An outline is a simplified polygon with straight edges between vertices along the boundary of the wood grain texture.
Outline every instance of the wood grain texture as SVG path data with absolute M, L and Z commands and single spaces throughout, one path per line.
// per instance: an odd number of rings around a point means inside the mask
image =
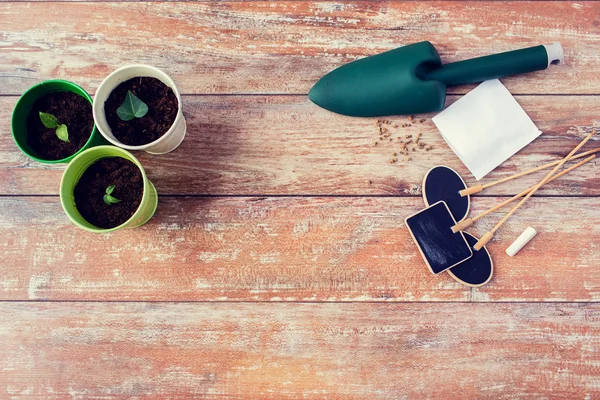
M 428 168 L 443 163 L 459 171 L 470 185 L 476 182 L 440 137 L 429 116 L 394 137 L 420 132 L 433 150 L 413 155 L 412 162 L 387 163 L 396 148 L 391 142 L 372 145 L 377 136 L 374 120 L 340 117 L 312 105 L 304 95 L 321 75 L 349 61 L 421 40 L 432 40 L 446 63 L 559 40 L 566 49 L 565 65 L 503 81 L 545 134 L 483 180 L 490 181 L 564 157 L 597 123 L 600 97 L 600 2 L 335 1 L 69 2 L 0 2 L 0 199 L 0 399 L 286 399 L 398 399 L 415 398 L 516 399 L 523 398 L 600 399 L 600 305 L 591 303 L 600 301 L 600 182 L 595 161 L 548 186 L 503 227 L 489 246 L 495 265 L 491 283 L 480 289 L 467 289 L 445 274 L 434 276 L 427 270 L 403 224 L 404 217 L 424 207 L 419 187 Z M 188 137 L 177 151 L 163 157 L 137 153 L 161 196 L 156 216 L 142 228 L 97 236 L 78 229 L 67 220 L 56 195 L 64 166 L 37 165 L 19 152 L 10 138 L 10 114 L 19 94 L 42 79 L 61 78 L 74 81 L 93 93 L 102 79 L 118 66 L 144 62 L 167 70 L 182 90 Z M 490 189 L 473 201 L 473 215 L 530 186 L 544 173 Z M 537 228 L 538 236 L 513 259 L 503 251 L 528 225 Z M 496 213 L 476 224 L 469 232 L 480 235 L 502 217 Z M 466 93 L 472 86 L 450 88 L 452 94 Z M 584 148 L 600 147 L 598 139 Z
M 0 326 L 0 390 L 12 398 L 79 399 L 188 399 L 192 398 L 213 399 L 401 399 L 405 398 L 468 399 L 513 399 L 518 398 L 593 399 L 600 395 L 599 385 L 600 305 L 546 304 L 535 305 L 429 304 L 168 304 L 0 303 L 0 318 L 11 323 Z
M 184 112 L 188 125 L 188 133 L 182 145 L 175 152 L 159 156 L 136 152 L 160 194 L 264 194 L 419 195 L 423 176 L 433 165 L 447 165 L 458 171 L 470 185 L 477 182 L 444 141 L 430 119 L 431 115 L 417 116 L 427 120 L 407 128 L 394 129 L 394 141 L 373 145 L 379 134 L 373 119 L 362 119 L 339 116 L 319 108 L 303 96 L 184 96 Z M 544 134 L 481 181 L 485 183 L 564 157 L 586 134 L 580 131 L 589 131 L 599 118 L 600 96 L 516 96 L 518 100 Z M 0 194 L 57 194 L 64 165 L 45 165 L 34 162 L 20 152 L 10 137 L 10 126 L 4 123 L 0 128 Z M 598 161 L 594 161 L 540 189 L 540 195 L 600 195 L 600 179 L 596 172 Z M 421 141 L 433 145 L 432 151 L 418 150 L 407 163 L 401 155 L 396 165 L 388 163 L 393 153 L 399 151 L 398 137 L 422 131 Z M 543 171 L 513 182 L 496 186 L 485 191 L 485 195 L 513 195 L 536 184 L 544 175 Z M 8 121 L 17 97 L 0 97 L 0 120 Z M 584 150 L 600 147 L 600 140 L 598 135 L 585 146 Z M 400 124 L 408 122 L 403 116 L 391 120 Z M 455 101 L 454 95 L 447 103 Z
M 325 73 L 347 62 L 406 44 L 426 40 L 435 43 L 444 61 L 449 62 L 530 46 L 560 41 L 565 48 L 566 62 L 564 66 L 505 80 L 508 87 L 514 94 L 600 94 L 600 3 L 591 1 L 575 2 L 469 2 L 443 1 L 421 2 L 310 2 L 306 1 L 250 2 L 121 3 L 117 2 L 65 3 L 0 3 L 1 32 L 0 37 L 0 94 L 19 94 L 41 79 L 68 78 L 93 91 L 110 71 L 128 63 L 146 63 L 165 69 L 175 79 L 184 94 L 221 93 L 287 93 L 304 94 Z M 470 87 L 457 87 L 452 93 L 464 93 Z
M 0 198 L 0 257 L 3 261 L 0 277 L 0 297 L 6 300 L 91 300 L 308 301 L 600 301 L 600 229 L 600 198 L 535 198 L 499 231 L 489 247 L 494 262 L 495 276 L 487 286 L 476 290 L 465 288 L 445 274 L 434 276 L 428 271 L 403 223 L 404 218 L 423 207 L 421 198 L 205 198 L 161 197 L 155 218 L 141 228 L 102 235 L 88 233 L 74 227 L 64 215 L 57 198 Z M 528 225 L 539 231 L 535 239 L 513 259 L 503 252 Z M 500 219 L 503 214 L 495 213 L 476 224 L 470 232 L 478 236 Z M 474 204 L 474 213 L 486 209 L 502 199 L 484 198 Z

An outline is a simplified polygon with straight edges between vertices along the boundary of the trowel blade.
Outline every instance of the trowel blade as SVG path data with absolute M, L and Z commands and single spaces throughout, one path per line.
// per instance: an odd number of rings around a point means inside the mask
M 309 99 L 325 109 L 344 115 L 362 117 L 371 117 L 391 115 L 402 115 L 438 111 L 443 108 L 447 87 L 442 83 L 435 81 L 426 81 L 421 78 L 426 71 L 441 66 L 441 61 L 437 52 L 430 42 L 420 42 L 348 63 L 330 72 L 319 80 L 309 92 Z

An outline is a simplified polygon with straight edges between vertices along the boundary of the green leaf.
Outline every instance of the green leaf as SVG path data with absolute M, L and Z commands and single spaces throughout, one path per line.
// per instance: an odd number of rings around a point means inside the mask
M 129 121 L 135 118 L 141 118 L 147 114 L 148 110 L 148 106 L 141 100 L 137 97 L 130 91 L 128 91 L 123 103 L 117 110 L 117 114 L 121 120 L 125 121 Z
M 122 200 L 120 200 L 112 196 L 111 195 L 115 189 L 115 185 L 111 185 L 106 188 L 105 193 L 106 193 L 103 197 L 105 204 L 109 205 L 118 203 Z
M 56 134 L 59 139 L 65 142 L 69 142 L 68 130 L 66 125 L 62 124 L 56 128 Z
M 39 112 L 39 115 L 40 119 L 44 126 L 50 129 L 58 127 L 59 125 L 57 118 L 51 114 L 42 112 Z
M 118 199 L 111 196 L 112 195 L 105 194 L 103 197 L 104 202 L 108 205 L 109 205 L 115 204 L 120 202 L 122 201 Z

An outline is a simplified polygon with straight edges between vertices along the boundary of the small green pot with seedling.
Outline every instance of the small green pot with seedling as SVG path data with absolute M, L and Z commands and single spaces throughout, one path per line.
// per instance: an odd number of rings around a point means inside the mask
M 107 144 L 106 140 L 98 133 L 93 119 L 92 106 L 92 99 L 84 89 L 74 83 L 63 80 L 47 80 L 33 86 L 24 93 L 17 102 L 13 111 L 11 122 L 12 136 L 18 148 L 31 158 L 42 163 L 67 163 L 77 155 L 86 149 L 98 145 Z
M 149 221 L 156 211 L 158 199 L 156 189 L 147 177 L 141 164 L 132 154 L 125 150 L 114 146 L 99 146 L 87 150 L 76 156 L 68 165 L 63 175 L 60 188 L 61 203 L 67 215 L 74 224 L 87 231 L 100 233 L 110 232 L 124 228 L 133 228 L 138 227 Z

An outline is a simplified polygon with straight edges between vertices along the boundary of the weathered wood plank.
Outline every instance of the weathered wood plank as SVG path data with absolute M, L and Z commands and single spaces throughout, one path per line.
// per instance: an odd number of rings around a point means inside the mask
M 472 296 L 478 301 L 600 301 L 600 252 L 597 245 L 600 241 L 600 198 L 534 198 L 502 228 L 489 248 L 495 263 L 495 276 L 489 285 L 473 293 L 446 275 L 433 276 L 426 268 L 403 223 L 404 218 L 423 207 L 421 198 L 161 198 L 155 218 L 144 227 L 105 235 L 89 234 L 74 227 L 63 214 L 57 198 L 0 198 L 0 257 L 3 267 L 0 271 L 0 299 L 103 300 L 342 301 L 468 301 Z M 534 226 L 539 232 L 537 238 L 512 259 L 503 251 L 527 226 Z M 497 213 L 480 222 L 472 232 L 480 235 L 502 216 Z M 502 199 L 482 198 L 474 203 L 474 213 L 487 209 Z
M 372 119 L 361 119 L 338 116 L 314 106 L 303 96 L 184 96 L 184 110 L 188 123 L 188 134 L 180 149 L 165 156 L 152 156 L 142 152 L 136 152 L 161 194 L 287 194 L 418 195 L 422 178 L 430 167 L 441 164 L 452 166 L 471 184 L 477 183 L 443 140 L 427 114 L 424 124 L 416 122 L 411 127 L 394 129 L 394 141 L 373 144 L 379 133 Z M 506 162 L 483 181 L 488 182 L 561 158 L 585 136 L 571 126 L 590 129 L 600 107 L 600 96 L 517 96 L 518 100 L 545 134 Z M 0 126 L 0 194 L 57 194 L 63 166 L 47 166 L 33 162 L 19 151 L 11 139 L 9 123 Z M 594 161 L 541 189 L 541 194 L 566 195 L 600 195 L 600 184 Z M 399 151 L 398 137 L 409 133 L 415 135 L 420 131 L 424 134 L 421 140 L 434 146 L 432 151 L 417 150 L 409 163 L 400 155 L 396 164 L 388 163 L 393 153 Z M 533 185 L 543 177 L 542 172 L 491 188 L 485 194 L 513 194 Z M 0 120 L 9 121 L 16 97 L 0 97 Z M 596 137 L 584 149 L 600 147 Z M 391 120 L 400 124 L 408 122 L 403 116 Z
M 122 65 L 135 62 L 148 63 L 167 70 L 179 84 L 183 93 L 197 94 L 216 93 L 306 93 L 318 78 L 335 67 L 361 57 L 422 40 L 429 40 L 435 43 L 444 60 L 448 62 L 560 40 L 566 51 L 566 63 L 562 67 L 505 80 L 512 93 L 600 94 L 600 3 L 591 1 L 575 2 L 462 2 L 450 1 L 414 2 L 312 2 L 304 1 L 252 2 L 123 3 L 119 2 L 68 3 L 0 3 L 0 18 L 3 22 L 0 37 L 0 93 L 17 94 L 41 79 L 54 78 L 70 79 L 93 91 L 106 74 Z M 451 89 L 453 93 L 464 93 L 467 87 Z
M 578 399 L 600 397 L 598 367 L 600 360 L 600 306 L 595 304 L 441 304 L 434 307 L 427 304 L 257 304 L 42 303 L 1 303 L 0 319 L 11 322 L 0 326 L 0 390 L 12 398 L 63 398 L 224 399 L 280 399 L 284 398 L 329 399 L 451 398 L 503 399 L 528 398 Z

